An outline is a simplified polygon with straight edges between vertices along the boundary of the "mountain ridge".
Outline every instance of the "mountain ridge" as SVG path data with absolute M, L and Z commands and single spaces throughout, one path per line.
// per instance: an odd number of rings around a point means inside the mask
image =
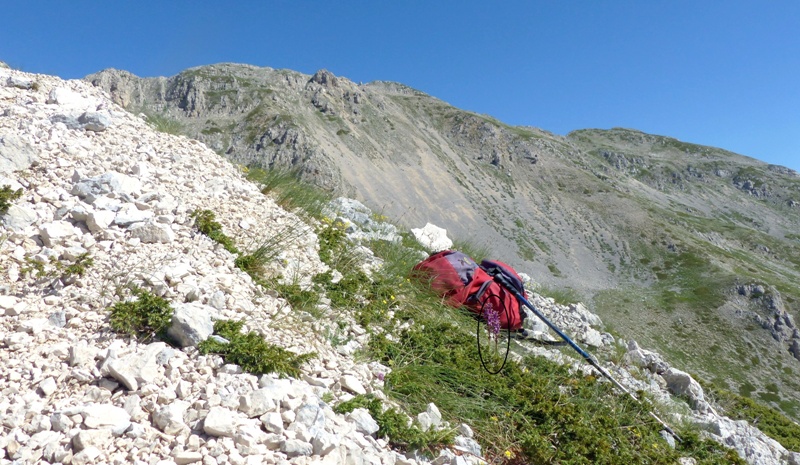
M 0 91 L 0 161 L 0 185 L 23 192 L 3 216 L 0 267 L 10 280 L 0 295 L 2 353 L 0 419 L 0 463 L 37 461 L 83 463 L 99 462 L 236 463 L 382 462 L 410 464 L 424 462 L 417 454 L 403 455 L 371 436 L 377 428 L 368 412 L 334 413 L 322 398 L 345 400 L 362 391 L 379 395 L 392 369 L 377 362 L 355 361 L 352 347 L 367 343 L 368 335 L 342 307 L 331 318 L 311 318 L 298 306 L 261 287 L 236 264 L 234 251 L 200 230 L 195 212 L 221 212 L 217 228 L 236 237 L 236 244 L 251 245 L 290 227 L 292 240 L 278 245 L 275 263 L 287 277 L 306 283 L 326 270 L 322 257 L 322 237 L 293 213 L 284 210 L 244 177 L 242 169 L 221 158 L 195 140 L 158 133 L 83 82 L 3 70 Z M 798 463 L 798 457 L 750 425 L 717 415 L 692 378 L 632 342 L 606 348 L 621 350 L 608 365 L 626 384 L 662 397 L 694 421 L 718 442 L 735 447 L 752 464 Z M 213 319 L 238 319 L 261 338 L 300 353 L 319 353 L 301 369 L 302 377 L 287 379 L 270 374 L 257 377 L 217 355 L 205 354 L 191 346 L 212 333 L 206 326 Z M 136 283 L 176 306 L 169 332 L 180 336 L 182 349 L 151 340 L 152 334 L 122 335 L 109 329 L 109 304 L 134 302 L 121 291 Z M 558 306 L 550 299 L 531 294 L 536 305 L 583 339 L 596 338 L 598 319 L 579 305 Z M 572 373 L 565 369 L 564 390 L 554 389 L 555 399 L 579 398 L 578 407 L 598 400 L 592 390 L 565 397 L 577 385 L 593 385 L 593 376 L 579 379 L 586 366 L 555 351 L 530 346 L 530 353 L 577 363 Z M 470 427 L 459 426 L 461 455 L 445 451 L 436 463 L 482 463 Z M 650 426 L 636 422 L 617 429 L 636 441 L 639 426 L 645 428 L 651 456 L 679 456 Z M 768 289 L 746 288 L 748 295 L 766 299 Z M 561 438 L 568 455 L 585 453 L 566 447 L 580 442 Z M 438 410 L 428 405 L 427 420 L 435 426 Z M 601 337 L 597 345 L 614 344 L 613 338 Z M 696 463 L 692 457 L 681 457 L 681 463 Z M 715 450 L 717 464 L 726 451 Z M 670 398 L 666 390 L 688 398 Z M 770 304 L 780 307 L 774 295 Z

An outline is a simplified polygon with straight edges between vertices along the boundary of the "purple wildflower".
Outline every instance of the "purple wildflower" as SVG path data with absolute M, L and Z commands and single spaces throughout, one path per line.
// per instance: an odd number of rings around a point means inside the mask
M 383 372 L 377 372 L 376 374 L 377 378 L 381 381 L 384 381 L 385 375 Z
M 499 335 L 500 329 L 500 316 L 498 312 L 494 310 L 493 305 L 489 302 L 485 304 L 483 311 L 484 311 L 484 315 L 490 335 L 496 339 Z

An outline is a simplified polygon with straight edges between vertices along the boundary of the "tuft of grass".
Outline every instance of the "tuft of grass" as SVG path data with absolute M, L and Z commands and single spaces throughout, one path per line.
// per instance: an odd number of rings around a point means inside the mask
M 224 234 L 221 224 L 216 221 L 215 214 L 210 210 L 206 209 L 193 212 L 191 216 L 194 220 L 194 225 L 199 231 L 224 247 L 228 251 L 233 254 L 238 254 L 239 252 L 234 243 L 233 239 Z
M 558 305 L 567 305 L 575 303 L 582 302 L 583 298 L 579 292 L 572 288 L 562 288 L 550 287 L 539 285 L 536 291 L 540 295 L 552 298 Z
M 159 114 L 147 112 L 144 112 L 146 120 L 152 127 L 158 131 L 169 134 L 176 135 L 182 134 L 183 126 L 178 120 L 170 118 L 165 114 Z
M 280 347 L 267 343 L 259 334 L 254 332 L 242 333 L 244 321 L 219 320 L 214 323 L 214 334 L 223 337 L 227 342 L 223 342 L 210 338 L 200 343 L 198 347 L 202 355 L 211 353 L 221 355 L 226 362 L 238 365 L 246 372 L 257 375 L 261 374 L 276 373 L 282 376 L 298 377 L 300 373 L 300 367 L 317 354 L 311 353 L 298 355 Z
M 351 400 L 341 403 L 334 407 L 334 412 L 342 414 L 351 412 L 357 408 L 366 408 L 380 428 L 376 434 L 378 438 L 386 438 L 391 446 L 404 450 L 421 450 L 431 456 L 442 448 L 453 444 L 455 436 L 455 430 L 448 428 L 437 430 L 431 429 L 424 431 L 415 424 L 409 424 L 407 416 L 394 408 L 385 409 L 381 401 L 371 396 L 358 395 Z
M 491 250 L 489 246 L 485 244 L 479 244 L 468 241 L 460 240 L 455 240 L 453 245 L 452 250 L 457 250 L 469 256 L 478 263 L 485 259 L 490 258 L 491 254 Z
M 248 274 L 257 283 L 265 287 L 269 287 L 266 282 L 264 277 L 266 273 L 266 266 L 280 254 L 279 250 L 271 243 L 263 243 L 247 254 L 242 254 L 234 260 L 235 266 Z
M 146 342 L 156 338 L 166 340 L 166 332 L 172 320 L 173 310 L 168 301 L 141 288 L 135 287 L 131 290 L 135 300 L 117 302 L 111 308 L 110 324 L 113 330 L 121 334 L 135 338 L 140 341 Z
M 288 210 L 303 212 L 313 218 L 319 219 L 323 217 L 325 207 L 331 199 L 331 195 L 301 180 L 299 170 L 290 170 L 275 168 L 269 170 L 253 167 L 248 170 L 248 179 L 260 185 L 262 193 L 272 195 L 278 205 Z
M 0 187 L 0 215 L 5 215 L 13 202 L 21 197 L 23 193 L 22 189 L 13 190 L 8 184 L 4 186 Z

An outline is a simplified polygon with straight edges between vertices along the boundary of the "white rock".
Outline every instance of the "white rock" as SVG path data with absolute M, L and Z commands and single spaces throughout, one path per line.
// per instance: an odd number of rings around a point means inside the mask
M 94 181 L 104 187 L 107 192 L 113 192 L 117 194 L 124 194 L 131 195 L 140 192 L 142 186 L 140 181 L 133 177 L 114 171 L 110 171 L 97 178 L 93 178 Z
M 76 107 L 85 108 L 91 105 L 91 101 L 84 97 L 79 93 L 67 87 L 57 87 L 50 91 L 49 96 L 46 103 L 59 105 L 63 107 Z
M 110 404 L 96 404 L 83 407 L 81 413 L 84 419 L 83 425 L 91 429 L 107 428 L 118 434 L 122 434 L 130 425 L 130 415 L 123 409 Z
M 96 459 L 102 455 L 101 450 L 96 447 L 91 446 L 86 448 L 72 456 L 71 464 L 76 465 L 86 465 L 94 463 Z
M 371 435 L 375 433 L 379 430 L 379 426 L 366 409 L 362 408 L 355 408 L 353 411 L 346 415 L 346 420 L 354 424 L 356 428 L 356 430 L 366 435 Z
M 359 394 L 363 395 L 367 392 L 362 383 L 355 376 L 351 375 L 344 375 L 339 379 L 342 389 L 347 391 L 358 395 Z
M 241 396 L 239 402 L 239 410 L 249 418 L 253 418 L 261 416 L 273 410 L 277 407 L 275 400 L 272 397 L 272 391 L 263 388 L 261 389 L 255 390 Z
M 8 209 L 5 215 L 1 216 L 2 221 L 1 224 L 11 231 L 22 231 L 26 228 L 32 225 L 37 221 L 38 217 L 35 211 L 24 205 L 12 204 Z
M 415 228 L 411 230 L 418 242 L 431 252 L 436 252 L 449 249 L 453 246 L 453 242 L 447 236 L 447 231 L 428 222 L 423 228 Z
M 183 432 L 188 432 L 189 428 L 184 421 L 184 416 L 191 404 L 189 402 L 176 400 L 162 407 L 153 414 L 153 422 L 160 430 L 169 435 L 178 435 Z
M 160 358 L 165 351 L 169 350 L 166 344 L 162 342 L 156 342 L 147 345 L 140 352 L 132 354 L 122 359 L 111 360 L 108 364 L 109 374 L 131 391 L 136 391 L 141 383 L 152 383 L 160 373 L 160 368 L 162 364 Z
M 72 438 L 73 449 L 77 452 L 81 451 L 89 447 L 95 447 L 102 450 L 106 448 L 112 442 L 112 434 L 110 430 L 104 429 L 93 429 L 89 430 L 82 430 Z
M 213 332 L 213 327 L 212 314 L 216 314 L 216 310 L 212 307 L 201 304 L 197 302 L 181 303 L 173 305 L 174 309 L 171 325 L 168 330 L 168 334 L 172 337 L 183 347 L 196 346 L 201 342 L 205 341 Z
M 128 231 L 130 231 L 131 237 L 140 239 L 142 243 L 172 243 L 175 239 L 175 235 L 170 226 L 162 224 L 149 222 L 142 223 L 137 223 L 128 228 Z
M 282 434 L 284 430 L 283 420 L 280 413 L 276 412 L 270 412 L 261 416 L 260 420 L 264 428 L 268 432 L 278 434 Z
M 698 410 L 704 413 L 711 410 L 710 405 L 705 401 L 703 390 L 699 383 L 695 380 L 687 373 L 674 368 L 670 368 L 660 375 L 666 381 L 668 389 L 674 394 L 678 396 L 684 396 L 688 398 L 693 409 Z
M 97 112 L 94 111 L 90 112 L 85 112 L 78 118 L 78 122 L 88 131 L 101 132 L 105 130 L 111 125 L 112 121 L 109 115 L 104 112 Z
M 59 220 L 44 224 L 39 227 L 39 232 L 45 245 L 48 247 L 52 247 L 57 244 L 66 239 L 70 239 L 76 237 L 79 233 L 72 224 L 66 221 Z
M 203 456 L 200 452 L 194 451 L 183 451 L 181 452 L 177 452 L 173 455 L 173 459 L 177 465 L 185 465 L 197 462 L 203 460 Z
M 27 169 L 39 158 L 37 152 L 36 148 L 25 140 L 13 134 L 3 134 L 0 138 L 0 174 L 6 173 L 10 175 L 16 171 Z
M 45 397 L 48 397 L 54 393 L 57 389 L 57 385 L 55 379 L 52 377 L 48 377 L 41 381 L 39 385 L 39 389 L 41 390 Z
M 122 227 L 126 227 L 132 225 L 132 224 L 146 221 L 154 217 L 154 212 L 147 210 L 139 210 L 134 204 L 126 204 L 117 212 L 113 223 Z
M 291 458 L 299 456 L 310 456 L 313 452 L 313 447 L 310 443 L 306 442 L 296 439 L 290 439 L 286 440 L 281 448 L 281 451 Z
M 113 211 L 105 210 L 97 210 L 87 214 L 85 222 L 89 230 L 94 233 L 107 229 L 115 219 L 116 215 Z
M 238 423 L 236 413 L 224 407 L 217 406 L 210 409 L 204 421 L 203 429 L 207 435 L 214 436 L 234 437 Z
M 5 295 L 0 295 L 0 310 L 11 310 L 19 303 L 19 299 L 17 297 Z
M 296 415 L 294 424 L 298 424 L 302 425 L 307 429 L 314 431 L 320 431 L 324 429 L 326 421 L 324 410 L 317 404 L 313 403 L 305 403 L 295 410 Z
M 311 441 L 313 448 L 313 455 L 325 456 L 336 449 L 341 444 L 341 438 L 336 434 L 330 433 L 326 431 L 320 431 Z

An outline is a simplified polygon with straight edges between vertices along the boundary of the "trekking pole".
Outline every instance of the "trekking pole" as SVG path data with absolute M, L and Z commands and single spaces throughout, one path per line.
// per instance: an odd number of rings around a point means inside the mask
M 541 320 L 577 352 L 602 375 L 621 391 L 631 397 L 634 401 L 643 406 L 641 400 L 634 395 L 626 388 L 621 384 L 590 355 L 579 346 L 560 329 L 548 319 L 537 309 L 512 285 L 508 281 L 506 277 L 499 273 L 493 276 L 494 280 L 503 286 L 513 294 L 523 304 L 527 307 Z M 649 414 L 653 418 L 671 435 L 679 442 L 682 442 L 680 438 L 672 429 L 668 424 L 661 419 L 650 409 Z

